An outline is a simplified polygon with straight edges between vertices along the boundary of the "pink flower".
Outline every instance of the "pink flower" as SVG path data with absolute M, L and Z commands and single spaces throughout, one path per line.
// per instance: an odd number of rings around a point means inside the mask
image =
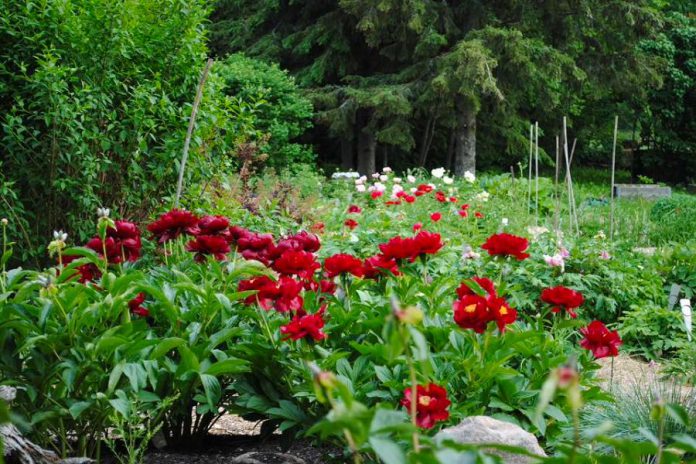
M 546 264 L 552 267 L 559 267 L 564 268 L 564 261 L 563 257 L 559 254 L 557 254 L 552 256 L 546 255 L 544 255 L 544 260 Z
M 611 257 L 610 253 L 604 250 L 600 252 L 600 258 L 604 260 L 610 260 L 612 256 Z

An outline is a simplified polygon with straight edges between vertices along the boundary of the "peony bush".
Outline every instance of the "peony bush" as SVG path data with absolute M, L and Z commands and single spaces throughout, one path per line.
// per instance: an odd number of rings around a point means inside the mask
M 64 455 L 75 453 L 98 457 L 108 430 L 132 415 L 133 405 L 159 428 L 169 444 L 199 440 L 226 412 L 257 420 L 292 437 L 309 436 L 345 441 L 346 458 L 358 462 L 376 457 L 385 462 L 445 462 L 480 452 L 470 447 L 434 440 L 435 432 L 468 416 L 484 414 L 517 424 L 537 435 L 548 452 L 568 457 L 593 451 L 578 439 L 568 443 L 566 429 L 576 427 L 581 404 L 607 398 L 594 376 L 598 359 L 619 354 L 621 335 L 587 306 L 598 298 L 591 290 L 598 278 L 591 270 L 611 263 L 593 238 L 580 242 L 539 226 L 530 226 L 486 207 L 493 196 L 514 194 L 514 185 L 492 184 L 483 192 L 472 175 L 458 185 L 442 171 L 420 180 L 409 174 L 405 181 L 386 170 L 369 183 L 367 177 L 342 177 L 323 220 L 278 235 L 260 227 L 258 218 L 235 222 L 225 210 L 203 212 L 172 208 L 145 225 L 111 217 L 111 211 L 100 209 L 95 236 L 80 247 L 68 247 L 62 232 L 50 246 L 57 265 L 43 271 L 11 270 L 3 273 L 0 291 L 0 373 L 3 383 L 19 388 L 15 411 L 26 432 Z M 632 445 L 613 441 L 615 452 L 627 452 Z

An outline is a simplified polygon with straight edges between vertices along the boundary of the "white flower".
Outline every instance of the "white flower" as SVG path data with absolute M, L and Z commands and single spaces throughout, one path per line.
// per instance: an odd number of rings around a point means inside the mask
M 57 230 L 59 231 L 54 231 L 53 234 L 54 240 L 66 241 L 69 235 L 62 230 Z
M 431 171 L 432 176 L 436 177 L 437 178 L 441 178 L 444 176 L 445 172 L 445 168 L 436 168 Z
M 383 192 L 386 190 L 386 186 L 380 182 L 376 182 L 371 188 L 372 190 L 369 191 L 375 190 L 378 191 Z
M 601 240 L 605 240 L 606 238 L 606 236 L 603 230 L 601 230 L 593 237 L 596 239 Z
M 410 183 L 414 183 L 416 182 L 416 178 L 412 175 L 407 175 L 407 181 Z
M 399 184 L 402 182 L 402 178 L 398 177 L 395 177 L 393 180 L 394 183 Z
M 359 177 L 359 173 L 350 171 L 348 172 L 336 172 L 332 174 L 332 179 L 339 179 L 346 178 L 346 179 Z
M 356 185 L 356 190 L 361 193 L 366 191 L 366 186 L 362 184 L 358 184 L 360 185 Z
M 544 234 L 549 232 L 549 231 L 546 227 L 540 226 L 529 226 L 527 229 L 528 233 L 532 236 L 534 241 L 538 240 L 539 237 Z
M 384 173 L 388 173 L 392 172 L 392 169 L 389 167 L 387 166 L 383 168 L 382 172 Z
M 452 184 L 454 181 L 454 179 L 450 177 L 446 176 L 443 177 L 443 182 L 448 185 Z
M 429 184 L 428 184 L 432 189 L 436 189 L 437 187 L 435 184 L 431 183 Z
M 110 210 L 109 208 L 105 208 L 101 207 L 97 209 L 97 213 L 98 217 L 103 218 L 108 218 L 110 214 Z
M 508 226 L 509 223 L 508 218 L 502 218 L 501 223 L 503 227 Z
M 355 180 L 355 184 L 358 185 L 362 184 L 366 181 L 363 178 L 359 178 Z
M 465 180 L 471 183 L 475 182 L 476 178 L 474 174 L 472 172 L 468 171 L 467 170 L 464 174 L 464 176 Z
M 486 191 L 484 191 L 478 194 L 474 197 L 477 201 L 484 202 L 488 201 L 490 194 Z
M 392 186 L 392 193 L 397 193 L 403 191 L 403 187 L 400 185 L 396 184 Z
M 388 176 L 386 175 L 381 175 L 380 174 L 379 179 L 382 182 L 386 182 L 388 180 Z
M 378 179 L 380 176 L 380 174 L 378 173 L 374 173 L 370 176 L 374 179 Z
M 2 226 L 6 226 L 10 223 L 9 222 L 7 218 L 4 218 L 0 219 L 0 223 Z
M 417 192 L 417 188 L 413 187 L 410 189 L 411 194 L 412 193 L 413 193 Z

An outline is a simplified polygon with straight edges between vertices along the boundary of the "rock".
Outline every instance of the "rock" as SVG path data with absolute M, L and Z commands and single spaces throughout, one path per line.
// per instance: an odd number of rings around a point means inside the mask
M 547 456 L 540 446 L 535 436 L 516 425 L 485 416 L 473 416 L 465 419 L 458 425 L 441 430 L 436 436 L 436 441 L 451 440 L 463 444 L 500 444 L 522 448 L 533 454 L 543 457 Z M 530 464 L 538 461 L 531 457 L 513 454 L 491 449 L 490 453 L 502 457 L 507 464 Z
M 662 198 L 671 196 L 671 188 L 657 185 L 647 184 L 615 184 L 614 189 L 615 196 L 618 198 L 642 198 L 651 199 Z
M 0 441 L 4 446 L 4 458 L 6 464 L 89 464 L 95 462 L 87 458 L 75 458 L 63 459 L 59 458 L 57 454 L 49 450 L 46 450 L 31 442 L 21 435 L 20 431 L 12 424 L 0 425 Z M 14 400 L 16 396 L 16 388 L 5 386 L 0 386 L 0 400 L 10 402 Z
M 293 455 L 283 453 L 267 452 L 249 452 L 232 459 L 229 463 L 240 464 L 306 464 L 306 461 Z

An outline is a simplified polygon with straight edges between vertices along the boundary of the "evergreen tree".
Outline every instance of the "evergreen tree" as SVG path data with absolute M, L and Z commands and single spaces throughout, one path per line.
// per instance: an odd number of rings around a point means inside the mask
M 295 76 L 316 105 L 317 119 L 330 140 L 339 142 L 342 167 L 356 167 L 362 172 L 375 171 L 378 147 L 394 153 L 409 153 L 407 165 L 425 165 L 431 152 L 440 154 L 439 163 L 451 162 L 457 175 L 476 168 L 477 153 L 484 152 L 489 160 L 525 154 L 528 121 L 538 119 L 543 127 L 557 127 L 562 114 L 579 121 L 592 105 L 616 104 L 613 100 L 632 93 L 635 88 L 660 83 L 655 58 L 635 45 L 641 38 L 650 37 L 661 24 L 661 14 L 649 0 L 581 0 L 572 2 L 503 0 L 497 1 L 472 0 L 447 2 L 428 0 L 313 0 L 294 2 L 278 0 L 220 0 L 212 17 L 212 47 L 219 53 L 238 51 L 278 62 Z

